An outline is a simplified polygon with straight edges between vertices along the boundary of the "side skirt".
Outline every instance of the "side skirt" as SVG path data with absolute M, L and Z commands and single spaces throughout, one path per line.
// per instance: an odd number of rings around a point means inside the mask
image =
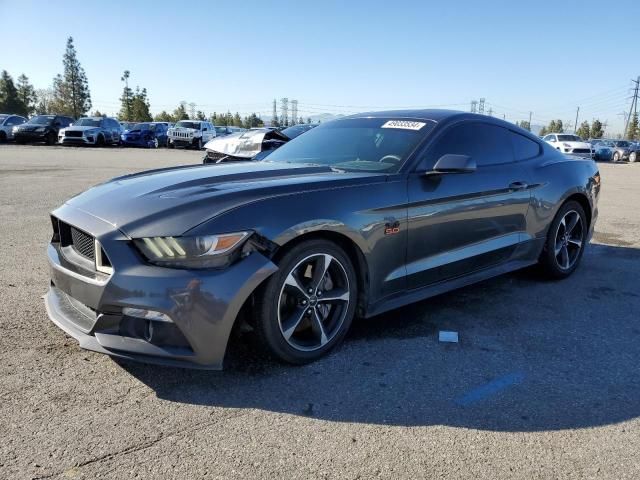
M 507 273 L 533 265 L 537 263 L 537 260 L 513 260 L 465 275 L 405 292 L 391 298 L 385 299 L 370 306 L 365 315 L 365 319 L 385 312 L 394 309 L 439 295 L 447 292 L 473 284 Z

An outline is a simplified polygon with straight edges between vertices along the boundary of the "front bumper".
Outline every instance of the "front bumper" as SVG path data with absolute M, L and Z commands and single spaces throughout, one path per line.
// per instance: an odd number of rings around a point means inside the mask
M 52 213 L 56 218 L 94 235 L 107 253 L 114 270 L 111 275 L 99 274 L 74 261 L 57 242 L 47 246 L 51 275 L 51 286 L 45 300 L 48 315 L 53 322 L 78 341 L 83 348 L 117 357 L 153 363 L 196 368 L 221 369 L 230 332 L 242 306 L 258 285 L 278 269 L 270 260 L 256 251 L 223 270 L 185 270 L 157 267 L 146 263 L 131 244 L 130 239 L 107 223 L 72 207 L 66 205 Z M 174 323 L 161 322 L 123 315 L 124 307 L 152 310 L 169 316 Z
M 46 140 L 48 132 L 44 131 L 45 132 L 25 131 L 19 131 L 14 134 L 14 140 L 18 142 L 22 141 L 25 142 L 42 142 Z
M 63 145 L 96 145 L 96 136 L 69 137 L 63 136 L 58 136 L 58 142 Z
M 189 137 L 191 138 L 183 137 L 168 137 L 167 142 L 175 146 L 180 146 L 184 147 L 195 146 L 200 138 L 198 137 Z

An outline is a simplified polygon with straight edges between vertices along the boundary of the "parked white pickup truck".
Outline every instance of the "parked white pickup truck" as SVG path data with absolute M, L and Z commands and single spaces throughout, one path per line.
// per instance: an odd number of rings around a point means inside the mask
M 205 143 L 217 136 L 215 128 L 210 122 L 193 120 L 181 120 L 176 123 L 174 127 L 168 129 L 167 136 L 167 144 L 168 148 L 173 148 L 177 146 L 186 147 L 192 147 L 198 149 L 202 149 Z

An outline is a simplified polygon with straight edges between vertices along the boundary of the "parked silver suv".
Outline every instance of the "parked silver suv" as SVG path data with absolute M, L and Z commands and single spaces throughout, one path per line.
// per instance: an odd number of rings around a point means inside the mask
M 122 131 L 120 124 L 117 120 L 107 117 L 83 117 L 68 127 L 61 129 L 58 134 L 58 140 L 60 144 L 91 145 L 102 146 L 110 144 L 119 144 Z
M 26 123 L 27 119 L 23 117 L 18 115 L 4 114 L 0 114 L 0 143 L 3 143 L 9 140 L 13 140 L 13 127 Z

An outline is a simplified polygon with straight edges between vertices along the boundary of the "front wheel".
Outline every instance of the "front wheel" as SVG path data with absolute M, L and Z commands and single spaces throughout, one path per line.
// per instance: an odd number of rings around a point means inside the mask
M 174 143 L 169 140 L 167 140 L 167 148 L 172 149 L 174 148 Z
M 577 268 L 584 252 L 587 240 L 588 227 L 584 210 L 577 201 L 568 201 L 560 208 L 549 229 L 545 246 L 541 255 L 539 262 L 549 276 L 558 279 L 566 278 Z
M 620 158 L 620 156 L 619 152 L 614 152 L 613 156 L 612 157 L 613 162 L 618 162 Z
M 53 132 L 50 132 L 46 137 L 45 141 L 46 145 L 53 145 L 56 143 L 57 139 L 57 135 Z
M 631 163 L 635 163 L 637 160 L 637 151 L 636 153 L 635 151 L 630 153 L 629 160 Z
M 337 245 L 325 240 L 309 240 L 299 244 L 286 253 L 279 261 L 279 269 L 267 282 L 258 295 L 258 315 L 256 331 L 266 349 L 280 360 L 294 364 L 305 364 L 320 358 L 341 342 L 346 334 L 355 314 L 357 299 L 357 280 L 354 268 L 349 258 Z

